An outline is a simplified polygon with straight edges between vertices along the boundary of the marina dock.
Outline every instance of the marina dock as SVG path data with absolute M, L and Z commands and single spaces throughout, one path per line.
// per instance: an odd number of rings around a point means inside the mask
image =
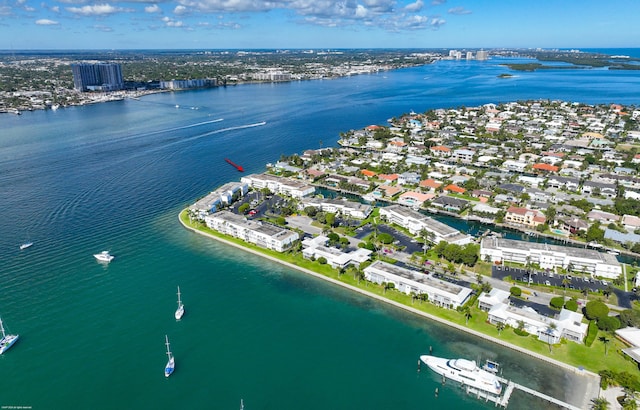
M 474 395 L 479 399 L 483 399 L 486 401 L 493 401 L 497 407 L 507 408 L 511 396 L 514 390 L 517 389 L 529 394 L 547 401 L 569 410 L 581 410 L 581 408 L 565 402 L 540 392 L 530 388 L 500 377 L 500 382 L 506 387 L 503 394 L 500 396 L 496 396 L 480 390 L 467 386 L 463 386 L 468 394 Z

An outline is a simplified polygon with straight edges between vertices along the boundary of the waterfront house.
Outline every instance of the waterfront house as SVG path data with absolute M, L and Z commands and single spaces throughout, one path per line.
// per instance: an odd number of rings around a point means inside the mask
M 394 265 L 378 260 L 364 269 L 365 278 L 371 282 L 380 284 L 385 283 L 393 283 L 395 288 L 399 291 L 408 294 L 427 294 L 428 301 L 438 306 L 451 309 L 455 309 L 463 305 L 471 295 L 472 289 L 435 278 L 432 275 Z
M 539 225 L 544 224 L 546 220 L 544 215 L 540 211 L 523 208 L 512 206 L 507 209 L 504 219 L 505 222 L 520 226 L 526 228 L 531 229 L 535 229 Z
M 424 189 L 428 191 L 433 192 L 443 184 L 433 179 L 427 179 L 419 182 L 419 186 Z
M 416 208 L 422 207 L 423 203 L 434 198 L 436 196 L 433 193 L 425 194 L 413 191 L 407 191 L 400 195 L 398 199 L 398 203 L 404 205 Z
M 458 213 L 460 212 L 468 206 L 469 201 L 463 200 L 462 199 L 445 196 L 441 196 L 431 201 L 432 205 L 445 210 Z
M 620 220 L 620 216 L 607 212 L 594 210 L 590 212 L 586 215 L 587 219 L 595 222 L 599 222 L 604 224 L 608 224 L 613 222 L 617 222 Z

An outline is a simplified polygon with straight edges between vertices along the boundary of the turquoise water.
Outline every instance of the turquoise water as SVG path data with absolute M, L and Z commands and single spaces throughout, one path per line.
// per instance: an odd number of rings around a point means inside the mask
M 587 70 L 520 74 L 506 81 L 495 77 L 506 69 L 493 60 L 489 62 L 444 62 L 430 66 L 336 80 L 240 86 L 190 92 L 152 95 L 142 99 L 0 117 L 0 313 L 8 329 L 22 338 L 0 361 L 4 381 L 0 387 L 0 406 L 30 406 L 41 409 L 184 408 L 238 408 L 242 398 L 246 409 L 406 409 L 439 407 L 493 408 L 462 394 L 456 387 L 440 388 L 439 398 L 432 394 L 440 381 L 427 371 L 416 372 L 417 358 L 432 346 L 436 355 L 499 360 L 508 377 L 562 398 L 571 388 L 572 378 L 563 371 L 329 285 L 321 281 L 187 232 L 176 222 L 179 210 L 223 183 L 241 177 L 223 158 L 229 158 L 251 172 L 263 172 L 265 163 L 308 148 L 334 145 L 340 133 L 414 110 L 544 97 L 589 102 L 638 103 L 640 86 L 634 73 Z M 169 336 L 176 359 L 176 372 L 165 380 L 165 334 Z M 177 286 L 181 287 L 186 313 L 181 322 L 173 320 Z M 513 396 L 511 408 L 545 407 L 521 394 Z M 96 263 L 92 255 L 107 248 L 117 258 L 107 266 Z M 17 247 L 28 238 L 35 244 L 22 252 Z M 247 127 L 265 121 L 264 126 Z

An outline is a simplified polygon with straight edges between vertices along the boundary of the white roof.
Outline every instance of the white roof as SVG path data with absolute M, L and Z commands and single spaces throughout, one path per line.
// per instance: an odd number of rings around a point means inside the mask
M 640 329 L 633 327 L 627 327 L 625 328 L 616 330 L 615 333 L 622 339 L 628 343 L 635 347 L 640 347 Z

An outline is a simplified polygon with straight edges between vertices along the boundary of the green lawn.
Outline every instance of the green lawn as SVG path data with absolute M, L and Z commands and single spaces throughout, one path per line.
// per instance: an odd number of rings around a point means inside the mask
M 528 350 L 577 367 L 581 366 L 588 370 L 595 372 L 606 369 L 618 372 L 625 370 L 633 374 L 638 374 L 638 367 L 636 363 L 624 356 L 621 350 L 626 347 L 612 335 L 606 334 L 610 341 L 607 348 L 609 354 L 605 355 L 604 344 L 598 339 L 606 333 L 600 332 L 592 346 L 588 347 L 583 344 L 564 341 L 557 345 L 553 345 L 550 352 L 548 345 L 531 335 L 524 337 L 515 334 L 512 328 L 504 329 L 499 336 L 497 328 L 487 322 L 487 313 L 475 307 L 471 308 L 472 315 L 467 324 L 465 315 L 455 310 L 440 308 L 428 302 L 414 300 L 410 296 L 392 289 L 386 290 L 381 286 L 364 280 L 358 280 L 357 275 L 350 273 L 341 274 L 336 270 L 325 264 L 304 259 L 300 253 L 281 253 L 264 249 L 235 238 L 224 235 L 207 228 L 203 223 L 190 223 L 186 210 L 180 213 L 180 220 L 186 225 L 206 233 L 240 245 L 302 268 L 307 269 L 374 294 L 462 326 Z M 477 270 L 484 274 L 487 267 Z

